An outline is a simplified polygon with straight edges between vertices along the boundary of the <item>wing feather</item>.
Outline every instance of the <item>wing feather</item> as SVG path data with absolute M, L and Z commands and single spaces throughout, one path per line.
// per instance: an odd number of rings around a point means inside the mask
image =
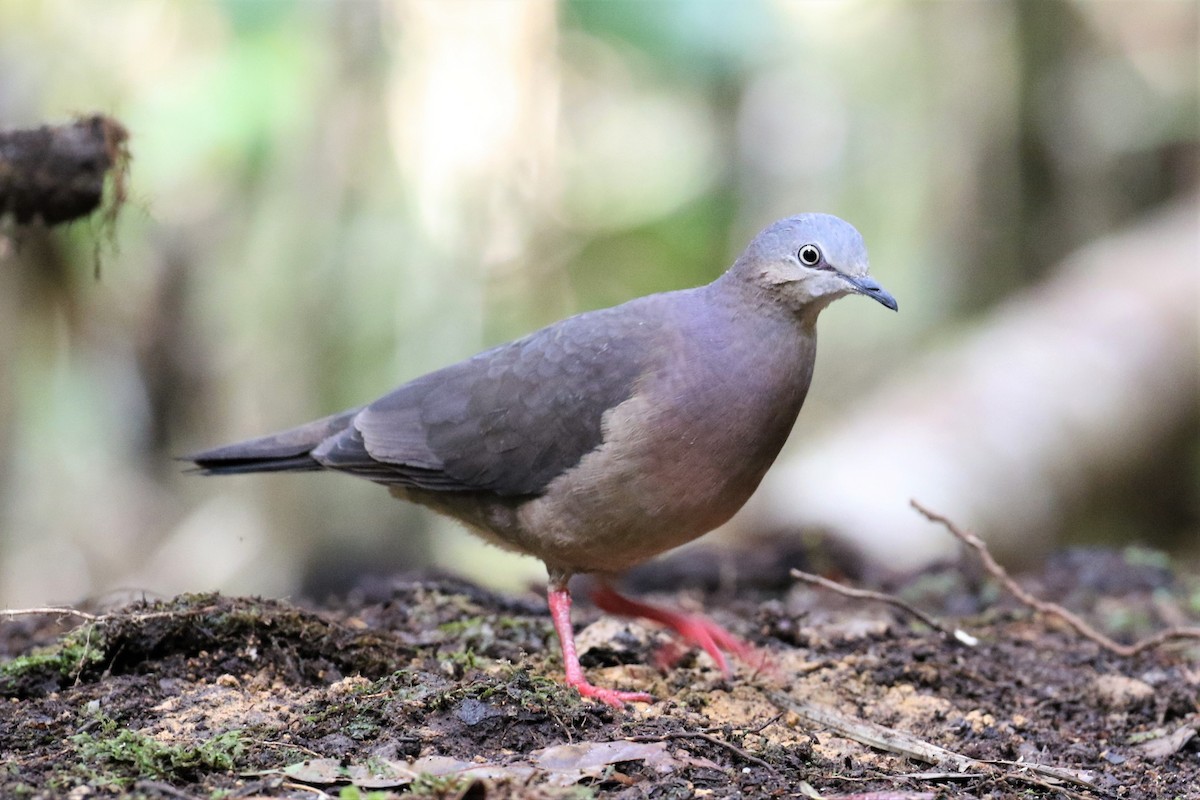
M 321 464 L 387 483 L 398 483 L 438 491 L 488 491 L 507 496 L 534 495 L 601 443 L 603 413 L 630 397 L 650 360 L 651 323 L 624 306 L 570 318 L 524 338 L 414 380 L 366 407 L 354 418 L 351 426 L 312 453 Z

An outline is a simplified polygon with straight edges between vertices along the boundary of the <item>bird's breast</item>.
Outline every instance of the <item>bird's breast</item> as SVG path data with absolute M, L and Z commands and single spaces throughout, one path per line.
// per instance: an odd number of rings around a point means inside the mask
M 521 546 L 566 571 L 619 571 L 699 536 L 727 521 L 750 497 L 787 438 L 805 396 L 811 375 L 813 348 L 803 337 L 767 342 L 728 337 L 716 342 L 710 330 L 706 340 L 679 341 L 672 352 L 675 359 L 645 373 L 632 397 L 604 414 L 602 443 L 521 510 Z

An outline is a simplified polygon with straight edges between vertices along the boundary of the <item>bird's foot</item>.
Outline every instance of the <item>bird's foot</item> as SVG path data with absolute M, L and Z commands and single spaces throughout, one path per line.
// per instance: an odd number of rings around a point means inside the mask
M 620 616 L 645 618 L 663 625 L 673 631 L 686 643 L 704 650 L 713 659 L 726 676 L 732 673 L 724 653 L 728 651 L 746 664 L 765 665 L 768 659 L 753 647 L 732 634 L 704 615 L 691 614 L 645 603 L 623 596 L 610 586 L 602 584 L 592 592 L 591 599 L 601 609 Z M 668 645 L 661 650 L 656 660 L 660 665 L 671 666 L 683 653 L 677 646 Z
M 650 694 L 642 692 L 623 691 L 598 687 L 590 683 L 584 675 L 577 654 L 573 630 L 570 620 L 571 596 L 565 585 L 557 586 L 552 584 L 548 591 L 548 603 L 552 618 L 561 646 L 567 684 L 575 688 L 582 697 L 598 700 L 617 709 L 623 709 L 627 702 L 653 702 L 653 698 Z
M 585 680 L 576 682 L 568 680 L 568 684 L 574 687 L 583 697 L 598 700 L 617 709 L 623 709 L 626 703 L 635 702 L 641 702 L 650 703 L 654 701 L 653 697 L 649 694 L 644 692 L 623 691 L 598 687 Z

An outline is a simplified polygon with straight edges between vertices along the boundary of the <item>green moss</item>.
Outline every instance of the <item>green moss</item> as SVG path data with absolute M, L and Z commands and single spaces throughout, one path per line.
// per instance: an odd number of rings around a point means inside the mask
M 410 796 L 414 798 L 449 798 L 462 796 L 471 785 L 473 779 L 458 775 L 444 775 L 438 776 L 426 774 L 420 774 L 411 783 L 409 789 Z
M 97 732 L 86 732 L 74 735 L 69 740 L 81 764 L 89 765 L 95 772 L 90 776 L 91 782 L 124 786 L 139 778 L 162 780 L 180 780 L 192 778 L 198 773 L 213 771 L 230 771 L 234 769 L 244 749 L 241 731 L 228 731 L 194 745 L 165 744 L 144 733 L 124 728 L 111 718 L 101 717 Z
M 437 626 L 443 654 L 470 650 L 479 655 L 493 658 L 514 657 L 517 653 L 542 649 L 551 633 L 549 621 L 542 618 L 532 618 L 507 615 L 471 615 L 441 623 Z
M 22 687 L 51 680 L 74 680 L 88 667 L 104 661 L 107 643 L 103 629 L 98 625 L 86 624 L 65 634 L 55 643 L 0 664 L 0 696 L 23 694 Z
M 439 666 L 456 676 L 461 676 L 468 671 L 479 669 L 482 662 L 477 656 L 474 650 L 470 648 L 440 654 Z
M 1200 579 L 1186 584 L 1183 593 L 1185 601 L 1189 611 L 1195 615 L 1200 615 Z
M 342 788 L 338 794 L 339 800 L 391 800 L 397 796 L 394 792 L 383 790 L 364 791 L 356 786 L 351 785 Z
M 1133 545 L 1122 549 L 1122 555 L 1126 563 L 1131 566 L 1142 566 L 1167 571 L 1171 570 L 1171 562 L 1170 555 L 1163 551 L 1146 547 Z
M 375 709 L 356 715 L 344 728 L 346 735 L 355 740 L 370 740 L 376 738 L 382 729 L 384 723 Z

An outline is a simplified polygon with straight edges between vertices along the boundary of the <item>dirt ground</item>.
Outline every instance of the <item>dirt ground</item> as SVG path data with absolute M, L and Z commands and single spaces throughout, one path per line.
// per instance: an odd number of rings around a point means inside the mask
M 668 635 L 649 625 L 605 618 L 581 600 L 575 618 L 585 666 L 597 684 L 649 691 L 659 700 L 619 711 L 580 699 L 561 685 L 561 662 L 548 613 L 539 595 L 501 596 L 441 575 L 372 582 L 338 599 L 316 605 L 202 594 L 88 611 L 98 618 L 39 613 L 0 619 L 0 798 L 303 798 L 691 798 L 763 797 L 886 798 L 979 797 L 1200 798 L 1200 640 L 1184 639 L 1123 658 L 1055 620 L 1015 603 L 966 561 L 879 587 L 969 634 L 958 638 L 934 631 L 892 606 L 838 595 L 755 569 L 746 581 L 710 580 L 710 590 L 651 592 L 653 599 L 707 611 L 770 657 L 765 670 L 743 665 L 727 679 L 707 657 L 690 654 L 665 671 L 652 666 Z M 1200 577 L 1153 552 L 1075 550 L 1058 555 L 1021 585 L 1061 603 L 1122 641 L 1200 619 Z M 642 589 L 673 583 L 690 570 L 667 562 L 633 578 Z M 854 572 L 825 563 L 825 573 Z

